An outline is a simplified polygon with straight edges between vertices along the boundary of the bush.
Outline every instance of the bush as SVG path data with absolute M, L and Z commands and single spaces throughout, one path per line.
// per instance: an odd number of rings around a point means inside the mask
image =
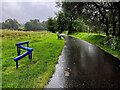
M 111 39 L 107 38 L 103 41 L 104 45 L 109 45 L 113 51 L 114 50 L 120 51 L 120 37 L 112 37 L 114 38 L 109 38 Z

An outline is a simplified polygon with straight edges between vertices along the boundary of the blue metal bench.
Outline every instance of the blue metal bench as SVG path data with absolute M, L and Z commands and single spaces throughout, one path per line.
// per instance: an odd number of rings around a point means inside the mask
M 19 60 L 27 55 L 29 55 L 29 59 L 32 59 L 32 53 L 33 49 L 32 48 L 28 48 L 28 45 L 29 41 L 25 41 L 25 42 L 16 43 L 15 45 L 17 46 L 17 52 L 18 56 L 15 58 L 14 59 L 15 63 L 16 61 L 16 67 L 18 70 L 18 60 Z M 20 54 L 20 49 L 28 50 L 27 51 L 27 52 L 21 55 Z M 19 46 L 24 44 L 27 44 L 27 47 L 21 46 Z

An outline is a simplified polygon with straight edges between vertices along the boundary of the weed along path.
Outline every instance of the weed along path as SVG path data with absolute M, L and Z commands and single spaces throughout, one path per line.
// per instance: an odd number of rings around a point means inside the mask
M 59 60 L 57 66 L 56 64 L 56 68 L 55 72 L 50 80 L 50 82 L 44 87 L 47 88 L 71 88 L 75 87 L 84 88 L 120 88 L 120 61 L 109 54 L 105 52 L 99 48 L 85 41 L 75 38 L 65 35 L 61 35 L 63 36 L 65 40 L 65 44 L 61 55 L 59 56 Z

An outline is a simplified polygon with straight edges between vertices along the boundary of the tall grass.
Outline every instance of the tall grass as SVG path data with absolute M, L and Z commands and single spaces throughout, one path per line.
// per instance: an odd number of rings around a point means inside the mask
M 6 30 L 2 30 L 2 36 L 1 34 L 2 42 L 2 87 L 5 88 L 43 88 L 45 84 L 49 81 L 49 77 L 51 77 L 54 70 L 55 65 L 58 61 L 58 57 L 60 54 L 62 50 L 64 43 L 64 41 L 62 40 L 57 40 L 57 35 L 46 31 L 38 32 L 30 32 L 18 31 Z M 27 56 L 23 58 L 18 61 L 19 66 L 17 70 L 13 59 L 17 56 L 17 52 L 16 48 L 15 43 L 23 42 L 24 41 L 29 41 L 29 47 L 34 49 L 32 61 L 29 60 Z M 21 54 L 27 51 L 25 51 L 25 50 L 21 50 Z

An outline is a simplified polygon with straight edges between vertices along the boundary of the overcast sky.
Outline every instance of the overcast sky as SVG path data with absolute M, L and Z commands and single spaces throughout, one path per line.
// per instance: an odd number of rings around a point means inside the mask
M 26 0 L 27 1 L 25 2 L 22 1 L 26 1 L 24 0 L 3 0 L 2 3 L 2 21 L 0 18 L 0 22 L 4 21 L 9 18 L 16 19 L 20 24 L 21 22 L 21 24 L 26 22 L 30 20 L 31 19 L 39 19 L 41 23 L 41 21 L 46 21 L 48 17 L 53 17 L 55 16 L 55 12 L 58 12 L 58 10 L 61 10 L 55 7 L 56 5 L 55 1 L 52 1 L 48 0 L 46 3 L 44 0 L 44 2 L 41 0 L 37 1 L 39 0 L 28 0 L 30 1 Z

